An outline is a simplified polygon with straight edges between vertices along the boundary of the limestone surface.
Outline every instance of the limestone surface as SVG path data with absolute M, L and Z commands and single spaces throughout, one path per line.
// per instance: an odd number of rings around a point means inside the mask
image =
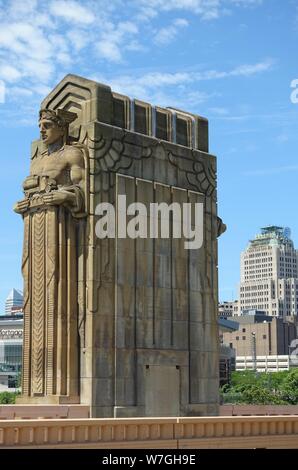
M 216 158 L 208 152 L 208 120 L 179 110 L 160 108 L 113 92 L 110 87 L 73 75 L 67 75 L 42 102 L 39 122 L 41 139 L 33 142 L 30 175 L 24 180 L 24 199 L 16 204 L 15 209 L 24 219 L 23 275 L 24 279 L 24 351 L 22 396 L 19 400 L 24 403 L 78 403 L 90 405 L 92 417 L 169 416 L 215 415 L 218 410 L 218 371 L 219 367 L 217 321 L 217 238 L 226 228 L 217 215 L 216 178 Z M 96 207 L 104 201 L 115 205 L 119 195 L 125 195 L 127 203 L 140 202 L 147 207 L 153 202 L 202 203 L 204 208 L 203 246 L 196 250 L 185 250 L 183 238 L 97 238 L 95 229 L 98 218 Z

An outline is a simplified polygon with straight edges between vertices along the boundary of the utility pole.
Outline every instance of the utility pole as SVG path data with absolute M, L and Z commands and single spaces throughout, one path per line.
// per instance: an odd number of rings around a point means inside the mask
M 257 333 L 253 332 L 251 334 L 251 346 L 252 356 L 253 368 L 256 372 L 257 369 L 257 365 L 256 350 L 256 334 Z

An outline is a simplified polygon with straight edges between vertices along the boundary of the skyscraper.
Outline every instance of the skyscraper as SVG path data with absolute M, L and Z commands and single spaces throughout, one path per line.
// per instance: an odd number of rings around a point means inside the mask
M 298 307 L 298 279 L 297 272 L 298 252 L 294 247 L 289 229 L 276 226 L 268 226 L 261 229 L 261 233 L 256 236 L 249 244 L 245 251 L 241 253 L 240 307 L 240 312 L 249 309 L 256 309 L 265 311 L 268 315 L 286 317 L 286 316 L 297 315 Z
M 14 314 L 14 310 L 18 308 L 22 309 L 23 305 L 23 294 L 18 290 L 14 288 L 10 291 L 10 292 L 6 300 L 5 305 L 5 315 L 10 315 Z

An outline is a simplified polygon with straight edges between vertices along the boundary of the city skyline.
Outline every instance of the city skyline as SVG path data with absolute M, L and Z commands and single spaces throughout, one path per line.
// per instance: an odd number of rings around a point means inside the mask
M 240 253 L 261 226 L 272 224 L 292 227 L 294 245 L 298 244 L 298 221 L 294 219 L 298 165 L 296 159 L 298 105 L 291 101 L 291 84 L 298 76 L 295 46 L 298 34 L 297 6 L 291 0 L 285 1 L 282 8 L 277 0 L 209 1 L 171 1 L 166 4 L 158 0 L 131 2 L 129 6 L 119 0 L 101 2 L 102 9 L 98 12 L 93 1 L 27 1 L 0 1 L 0 85 L 0 116 L 4 175 L 1 186 L 1 194 L 3 221 L 1 235 L 0 305 L 4 311 L 5 298 L 12 287 L 22 290 L 21 259 L 23 230 L 21 218 L 12 212 L 13 203 L 22 198 L 21 183 L 29 172 L 30 144 L 38 135 L 37 119 L 40 102 L 66 73 L 74 73 L 98 80 L 111 86 L 116 91 L 159 105 L 176 107 L 199 114 L 209 119 L 210 149 L 218 158 L 218 213 L 228 228 L 219 240 L 219 279 L 220 301 L 237 298 L 237 285 L 240 279 Z

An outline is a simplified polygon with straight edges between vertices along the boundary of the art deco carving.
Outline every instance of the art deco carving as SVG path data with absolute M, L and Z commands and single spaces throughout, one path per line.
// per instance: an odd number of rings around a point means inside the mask
M 108 140 L 101 135 L 98 139 L 93 139 L 89 138 L 89 147 L 94 153 L 94 157 L 96 161 L 94 170 L 94 174 L 104 171 L 118 171 L 130 168 L 134 159 L 146 159 L 154 156 L 161 146 L 162 147 L 170 165 L 177 167 L 181 172 L 185 173 L 187 180 L 192 188 L 203 193 L 207 196 L 212 196 L 215 190 L 216 180 L 216 171 L 211 161 L 207 167 L 205 161 L 197 161 L 198 151 L 189 158 L 182 158 L 167 149 L 166 144 L 160 142 L 148 147 L 140 146 L 136 145 L 132 146 L 127 140 L 127 133 L 123 131 L 123 137 L 121 140 L 115 139 Z
M 61 110 L 41 109 L 39 123 L 41 137 L 45 148 L 42 152 L 36 151 L 31 161 L 30 174 L 25 180 L 23 185 L 25 198 L 14 206 L 15 211 L 23 215 L 25 225 L 23 258 L 24 296 L 24 334 L 23 395 L 29 397 L 53 396 L 60 400 L 78 401 L 78 325 L 77 298 L 78 294 L 77 277 L 77 255 L 83 245 L 82 230 L 78 236 L 80 222 L 86 215 L 86 183 L 87 149 L 82 145 L 69 145 L 68 140 L 68 124 L 76 118 L 76 114 Z
M 216 158 L 208 153 L 208 121 L 194 116 L 192 131 L 195 139 L 183 140 L 187 145 L 176 145 L 170 128 L 165 140 L 155 137 L 150 119 L 158 116 L 148 103 L 144 116 L 137 106 L 131 106 L 128 112 L 136 119 L 123 120 L 124 102 L 134 104 L 128 98 L 114 95 L 110 87 L 71 74 L 62 80 L 43 101 L 40 117 L 41 140 L 36 144 L 32 153 L 30 174 L 24 183 L 24 199 L 16 204 L 15 210 L 24 218 L 24 245 L 22 266 L 24 279 L 24 314 L 23 403 L 44 401 L 48 403 L 79 402 L 90 405 L 91 415 L 97 417 L 126 416 L 151 416 L 154 412 L 147 403 L 159 402 L 167 410 L 168 399 L 160 400 L 160 396 L 148 401 L 148 376 L 156 384 L 156 376 L 164 380 L 162 387 L 175 397 L 180 416 L 215 414 L 217 409 L 218 343 L 216 324 L 217 292 L 217 237 L 225 227 L 217 216 L 216 191 Z M 142 202 L 180 200 L 201 201 L 204 205 L 204 244 L 200 250 L 182 251 L 180 241 L 98 239 L 94 230 L 97 222 L 96 205 L 103 201 L 113 203 L 119 193 L 126 193 L 131 199 Z

